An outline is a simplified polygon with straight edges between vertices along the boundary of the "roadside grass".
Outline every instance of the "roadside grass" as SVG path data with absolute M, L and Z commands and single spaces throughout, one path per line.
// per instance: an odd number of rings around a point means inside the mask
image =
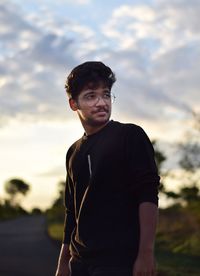
M 155 251 L 156 256 L 158 271 L 158 276 L 199 276 L 200 274 L 200 261 L 198 256 L 194 256 L 185 254 L 177 253 L 173 253 L 169 251 L 165 251 L 161 249 L 156 249 L 156 253 Z
M 56 241 L 61 242 L 63 237 L 64 218 L 64 214 L 63 207 L 61 204 L 57 204 L 59 205 L 56 205 L 52 208 L 47 210 L 45 216 L 46 214 L 46 218 L 47 226 L 46 224 L 47 229 L 47 233 L 51 239 Z
M 155 252 L 157 263 L 157 269 L 158 271 L 157 276 L 199 276 L 200 274 L 200 261 L 198 256 L 195 256 L 178 253 L 173 253 L 169 251 L 164 251 L 164 250 L 157 247 L 156 248 Z M 63 223 L 54 221 L 52 222 L 48 222 L 47 226 L 48 228 L 48 233 L 50 237 L 54 240 L 59 241 L 61 241 L 63 236 Z
M 62 223 L 56 222 L 51 222 L 53 223 L 48 223 L 47 226 L 47 230 L 48 234 L 50 237 L 51 238 L 54 240 L 58 241 L 62 241 L 63 235 L 63 221 Z

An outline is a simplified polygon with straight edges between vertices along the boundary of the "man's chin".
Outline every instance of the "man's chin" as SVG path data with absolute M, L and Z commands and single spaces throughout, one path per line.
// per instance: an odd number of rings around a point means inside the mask
M 109 121 L 109 117 L 108 116 L 106 117 L 99 117 L 94 119 L 90 121 L 90 125 L 93 126 L 100 126 L 105 124 Z

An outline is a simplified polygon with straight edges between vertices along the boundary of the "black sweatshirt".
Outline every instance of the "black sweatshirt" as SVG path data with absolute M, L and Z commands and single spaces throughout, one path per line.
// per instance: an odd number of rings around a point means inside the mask
M 67 152 L 66 161 L 67 175 L 65 197 L 66 212 L 63 243 L 70 244 L 71 254 L 75 257 L 97 262 L 131 262 L 137 255 L 139 243 L 139 204 L 143 202 L 151 202 L 158 205 L 158 192 L 159 178 L 154 158 L 154 153 L 152 145 L 149 139 L 141 127 L 133 124 L 124 124 L 114 121 L 110 121 L 106 126 L 96 133 L 88 136 L 85 135 L 71 146 Z

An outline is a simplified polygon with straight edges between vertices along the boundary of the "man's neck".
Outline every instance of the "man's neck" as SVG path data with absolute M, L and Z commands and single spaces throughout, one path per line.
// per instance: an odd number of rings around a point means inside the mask
M 83 125 L 83 127 L 85 131 L 86 135 L 91 135 L 96 133 L 106 126 L 109 122 L 110 120 L 107 121 L 107 122 L 99 126 L 94 127 L 94 126 L 87 125 Z

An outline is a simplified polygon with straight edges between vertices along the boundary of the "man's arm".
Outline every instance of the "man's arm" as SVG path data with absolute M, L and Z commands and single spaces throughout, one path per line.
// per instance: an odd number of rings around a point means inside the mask
M 56 275 L 54 276 L 70 276 L 69 263 L 69 261 L 71 257 L 69 249 L 69 245 L 67 244 L 62 244 L 59 257 L 58 264 L 56 272 Z
M 60 252 L 58 262 L 57 268 L 55 276 L 69 276 L 70 274 L 69 265 L 69 261 L 71 257 L 70 254 L 69 245 L 71 241 L 71 235 L 76 223 L 75 221 L 74 200 L 73 201 L 74 196 L 73 183 L 67 168 L 67 173 L 65 191 L 65 197 L 64 201 L 65 209 L 65 217 L 64 226 L 63 241 Z M 69 156 L 69 151 L 68 152 L 66 160 L 66 169 L 68 164 Z
M 156 228 L 158 217 L 158 209 L 156 205 L 156 204 L 149 202 L 144 202 L 140 204 L 139 209 L 140 232 L 140 238 L 138 254 L 137 258 L 134 265 L 133 272 L 133 276 L 140 275 L 152 276 L 155 275 L 155 270 L 154 249 L 154 244 L 156 232 Z

